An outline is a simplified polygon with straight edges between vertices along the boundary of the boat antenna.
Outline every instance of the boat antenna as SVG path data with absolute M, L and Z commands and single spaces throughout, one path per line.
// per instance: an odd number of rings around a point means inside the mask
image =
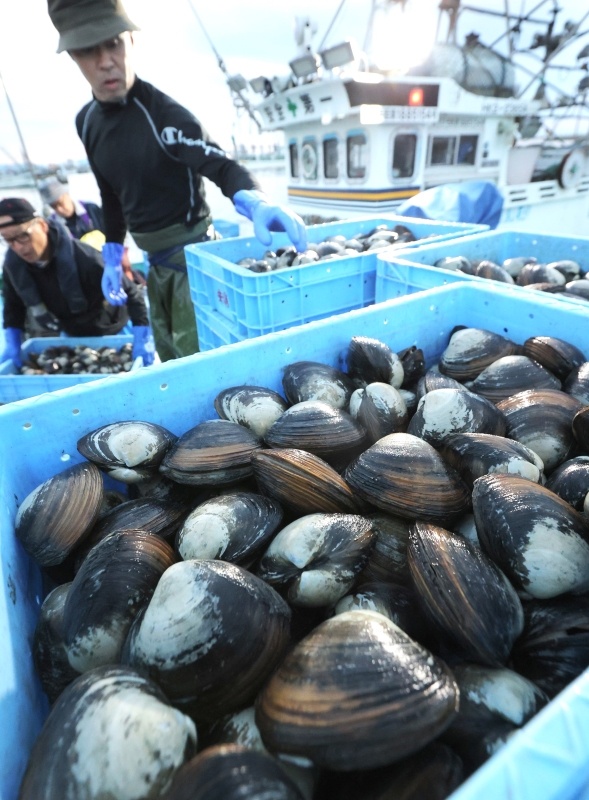
M 0 70 L 0 83 L 2 86 L 10 113 L 14 122 L 21 147 L 22 155 L 31 174 L 35 185 L 38 187 L 38 179 L 31 160 L 28 153 L 23 135 L 21 130 L 4 80 Z
M 229 83 L 232 77 L 229 73 L 223 60 L 216 48 L 196 10 L 191 0 L 187 0 L 189 6 L 206 38 L 217 60 L 218 65 Z M 234 102 L 237 108 L 244 108 L 259 130 L 261 130 L 261 124 L 256 116 L 252 107 L 246 96 L 243 94 L 243 90 L 239 88 L 235 88 L 230 85 L 230 90 L 233 96 Z M 239 103 L 235 102 L 237 96 Z
M 341 1 L 322 39 L 318 49 L 320 51 L 322 50 L 331 31 L 346 1 L 347 0 L 341 0 Z

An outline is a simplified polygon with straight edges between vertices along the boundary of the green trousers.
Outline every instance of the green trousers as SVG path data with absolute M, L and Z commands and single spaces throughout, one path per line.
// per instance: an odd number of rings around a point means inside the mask
M 156 265 L 149 268 L 147 286 L 150 311 L 150 319 L 156 350 L 162 362 L 194 354 L 199 351 L 194 307 L 190 295 L 188 277 L 186 273 Z

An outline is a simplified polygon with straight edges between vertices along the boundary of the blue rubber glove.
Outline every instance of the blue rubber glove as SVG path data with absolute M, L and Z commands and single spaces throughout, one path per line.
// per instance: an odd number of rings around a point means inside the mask
M 17 368 L 22 367 L 21 345 L 23 333 L 22 330 L 15 328 L 6 328 L 4 331 L 5 342 L 6 346 L 4 351 L 0 357 L 0 363 L 11 360 Z
M 133 326 L 132 330 L 133 336 L 133 341 L 132 354 L 133 358 L 142 357 L 144 366 L 152 365 L 154 361 L 155 346 L 150 327 L 148 326 Z
M 285 231 L 298 252 L 304 252 L 307 248 L 307 237 L 304 222 L 299 216 L 286 207 L 270 205 L 260 192 L 253 190 L 239 190 L 232 198 L 235 209 L 254 223 L 254 232 L 259 241 L 267 247 L 271 245 L 272 241 L 271 231 Z
M 124 251 L 124 246 L 118 243 L 108 242 L 102 246 L 102 253 L 104 264 L 104 272 L 101 284 L 103 294 L 106 300 L 112 305 L 123 305 L 127 303 L 127 296 L 122 287 L 123 273 L 121 262 Z

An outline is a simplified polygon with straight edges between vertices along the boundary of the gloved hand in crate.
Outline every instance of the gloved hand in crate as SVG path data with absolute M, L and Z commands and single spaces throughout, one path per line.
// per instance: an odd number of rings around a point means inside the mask
M 259 241 L 266 246 L 270 246 L 272 241 L 271 231 L 285 231 L 298 252 L 304 252 L 307 248 L 307 237 L 304 222 L 298 215 L 286 207 L 275 205 L 271 205 L 261 192 L 254 190 L 239 190 L 232 198 L 235 209 L 254 223 L 254 234 Z
M 153 364 L 154 360 L 155 349 L 154 340 L 149 326 L 136 326 L 132 327 L 133 341 L 132 354 L 134 359 L 138 357 L 142 357 L 144 366 L 148 366 Z
M 122 287 L 123 275 L 122 259 L 124 252 L 124 245 L 112 242 L 106 242 L 102 248 L 102 253 L 104 264 L 104 272 L 101 284 L 103 294 L 106 300 L 112 305 L 123 305 L 127 303 L 127 297 L 126 293 Z
M 20 369 L 22 366 L 21 348 L 23 332 L 17 328 L 4 328 L 5 348 L 0 358 L 0 363 L 10 360 L 14 363 L 15 367 Z
M 48 333 L 59 334 L 61 327 L 59 320 L 53 313 L 51 313 L 43 303 L 30 306 L 30 310 L 36 325 L 44 332 Z

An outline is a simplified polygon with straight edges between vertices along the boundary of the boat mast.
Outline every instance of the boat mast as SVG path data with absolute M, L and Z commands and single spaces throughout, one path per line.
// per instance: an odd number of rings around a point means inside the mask
M 20 143 L 23 157 L 34 181 L 35 186 L 38 186 L 38 180 L 32 163 L 28 153 L 24 139 L 5 83 L 1 71 L 0 72 L 0 82 L 7 100 L 7 104 L 15 126 Z

